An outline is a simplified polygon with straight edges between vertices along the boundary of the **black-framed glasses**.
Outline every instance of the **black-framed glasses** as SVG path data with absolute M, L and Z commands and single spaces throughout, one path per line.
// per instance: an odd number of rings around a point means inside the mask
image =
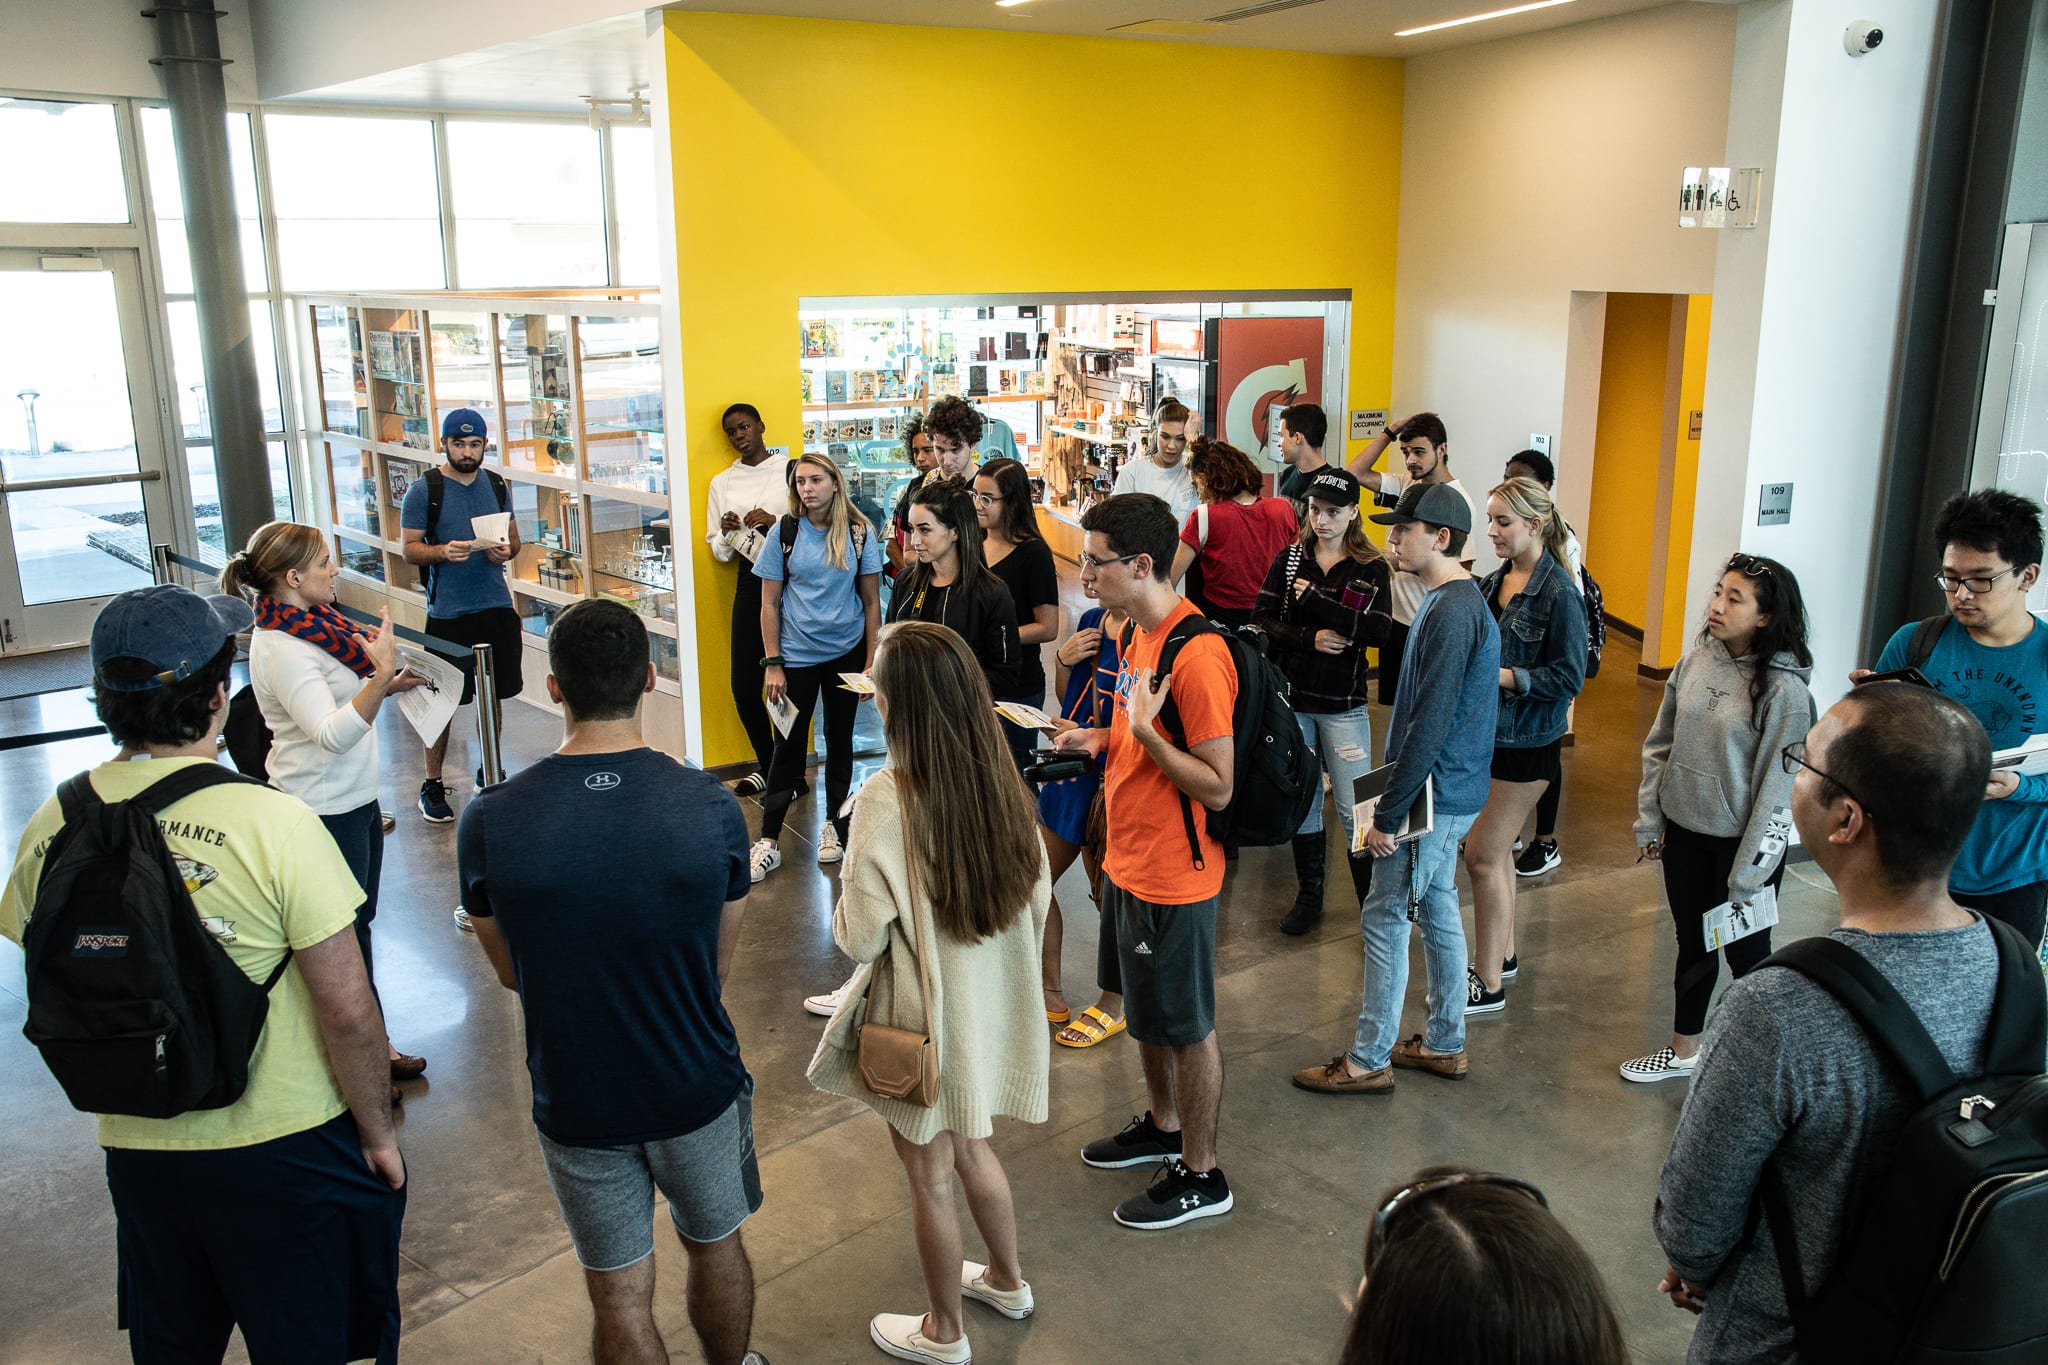
M 1417 1180 L 1393 1192 L 1377 1208 L 1370 1223 L 1365 1253 L 1365 1269 L 1369 1276 L 1385 1247 L 1387 1230 L 1401 1211 L 1434 1194 L 1463 1185 L 1488 1185 L 1511 1189 L 1526 1195 L 1541 1207 L 1548 1209 L 1547 1199 L 1538 1187 L 1521 1179 L 1496 1173 L 1478 1172 L 1455 1172 Z
M 1098 569 L 1109 565 L 1130 562 L 1145 552 L 1123 555 L 1105 559 L 1097 558 L 1083 551 L 1078 557 L 1079 567 Z
M 1799 740 L 1787 745 L 1780 751 L 1781 770 L 1788 775 L 1795 775 L 1799 768 L 1807 769 L 1855 800 L 1863 809 L 1867 817 L 1875 816 L 1870 803 L 1837 778 L 1826 773 L 1810 762 L 1805 756 L 1808 746 L 1806 740 Z
M 1752 579 L 1772 577 L 1773 567 L 1769 562 L 1758 557 L 1738 552 L 1730 557 L 1727 563 L 1727 569 L 1737 571 Z
M 1937 573 L 1935 580 L 1945 595 L 1953 596 L 1960 590 L 1966 589 L 1974 596 L 1980 596 L 1990 592 L 1998 580 L 2017 572 L 2017 565 L 1990 577 L 1966 576 L 1951 576 L 1945 573 Z

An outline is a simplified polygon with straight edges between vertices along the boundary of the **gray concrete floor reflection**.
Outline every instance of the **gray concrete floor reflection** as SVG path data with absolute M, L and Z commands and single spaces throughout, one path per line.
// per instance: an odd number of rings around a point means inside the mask
M 1037 1315 L 1017 1324 L 969 1305 L 969 1334 L 979 1362 L 1182 1361 L 1328 1362 L 1337 1354 L 1374 1197 L 1424 1164 L 1458 1162 L 1532 1178 L 1601 1267 L 1639 1359 L 1680 1358 L 1692 1323 L 1653 1291 L 1664 1264 L 1648 1225 L 1655 1178 L 1685 1091 L 1623 1084 L 1614 1067 L 1668 1036 L 1673 945 L 1655 867 L 1637 864 L 1630 831 L 1640 743 L 1661 685 L 1638 680 L 1633 642 L 1611 635 L 1605 669 L 1578 707 L 1578 743 L 1567 751 L 1561 871 L 1520 887 L 1520 971 L 1505 1012 L 1470 1022 L 1471 1079 L 1457 1086 L 1404 1073 L 1390 1099 L 1327 1099 L 1291 1089 L 1291 1070 L 1329 1057 L 1349 1039 L 1358 999 L 1361 955 L 1345 877 L 1332 877 L 1325 927 L 1302 940 L 1274 930 L 1293 893 L 1287 850 L 1247 850 L 1226 884 L 1218 936 L 1219 1021 L 1228 1074 L 1219 1149 L 1238 1201 L 1232 1215 L 1166 1234 L 1138 1234 L 1113 1225 L 1108 1212 L 1149 1174 L 1086 1169 L 1077 1149 L 1145 1108 L 1139 1059 L 1127 1036 L 1083 1052 L 1054 1047 L 1050 1122 L 999 1125 L 995 1139 L 1015 1187 L 1025 1271 L 1037 1291 Z M 383 719 L 386 807 L 396 813 L 378 923 L 379 979 L 395 1042 L 432 1060 L 401 1119 L 412 1188 L 403 1244 L 407 1358 L 441 1363 L 586 1360 L 589 1319 L 582 1282 L 535 1147 L 516 1000 L 496 984 L 478 948 L 452 926 L 454 828 L 425 825 L 414 810 L 420 751 L 394 713 Z M 906 1189 L 881 1123 L 856 1103 L 815 1094 L 802 1076 L 820 1029 L 799 1000 L 838 984 L 847 969 L 829 935 L 836 874 L 813 860 L 820 813 L 811 797 L 792 812 L 783 863 L 753 894 L 726 999 L 758 1086 L 754 1115 L 767 1203 L 745 1229 L 759 1284 L 755 1345 L 779 1365 L 882 1359 L 865 1332 L 875 1311 L 921 1311 Z M 120 1362 L 128 1353 L 115 1325 L 113 1222 L 90 1118 L 72 1111 L 24 1038 L 20 953 L 0 948 L 0 1361 Z M 7 848 L 56 780 L 105 756 L 103 740 L 0 753 L 0 832 Z M 1078 868 L 1057 889 L 1069 914 L 1063 973 L 1076 1006 L 1091 998 L 1096 918 Z M 659 1225 L 658 1318 L 677 1361 L 700 1359 L 684 1315 L 683 1255 Z M 1835 897 L 1809 865 L 1787 877 L 1782 939 L 1821 931 L 1834 920 Z M 559 735 L 555 718 L 519 704 L 509 708 L 506 748 L 514 768 L 545 754 Z M 1406 1019 L 1419 1028 L 1424 984 L 1417 950 Z

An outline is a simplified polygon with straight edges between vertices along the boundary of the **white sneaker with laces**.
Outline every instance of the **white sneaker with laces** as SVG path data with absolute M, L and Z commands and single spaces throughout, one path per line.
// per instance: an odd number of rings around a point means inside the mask
M 781 865 L 782 857 L 776 841 L 764 838 L 756 840 L 751 849 L 749 858 L 751 882 L 758 883 L 763 880 L 768 873 Z
M 870 1323 L 871 1340 L 885 1353 L 896 1358 L 938 1365 L 968 1365 L 972 1358 L 968 1341 L 964 1334 L 957 1341 L 942 1344 L 931 1341 L 923 1335 L 924 1316 L 920 1314 L 877 1314 Z
M 843 860 L 844 851 L 835 825 L 828 820 L 822 828 L 819 839 L 817 859 L 820 864 L 831 864 Z
M 835 1013 L 848 993 L 851 983 L 851 979 L 831 992 L 804 998 L 803 1005 L 804 1010 L 813 1015 L 829 1018 Z
M 984 1303 L 1011 1319 L 1020 1320 L 1030 1317 L 1035 1310 L 1035 1303 L 1029 1281 L 1021 1282 L 1019 1289 L 1012 1291 L 997 1290 L 986 1282 L 987 1266 L 970 1260 L 963 1262 L 961 1277 L 962 1296 Z
M 1699 1054 L 1683 1058 L 1678 1057 L 1671 1048 L 1665 1047 L 1651 1054 L 1622 1063 L 1618 1069 L 1622 1080 L 1639 1083 L 1648 1083 L 1673 1079 L 1688 1079 L 1694 1072 Z

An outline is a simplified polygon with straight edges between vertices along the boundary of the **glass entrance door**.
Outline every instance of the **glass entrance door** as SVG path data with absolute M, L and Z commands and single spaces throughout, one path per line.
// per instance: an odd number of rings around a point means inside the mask
M 106 251 L 96 257 L 54 256 L 23 249 L 0 254 L 0 424 L 0 652 L 15 653 L 84 641 L 97 610 L 110 595 L 152 582 L 151 545 L 170 527 L 158 402 L 150 372 L 136 252 Z

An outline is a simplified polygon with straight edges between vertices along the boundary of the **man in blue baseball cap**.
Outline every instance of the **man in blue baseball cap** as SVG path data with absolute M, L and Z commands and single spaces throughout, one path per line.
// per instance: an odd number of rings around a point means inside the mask
M 494 471 L 482 467 L 489 446 L 487 419 L 474 408 L 457 408 L 444 415 L 440 445 L 445 461 L 409 487 L 401 511 L 404 558 L 420 570 L 421 585 L 428 598 L 427 634 L 465 645 L 490 644 L 498 699 L 517 696 L 523 688 L 521 626 L 507 586 L 504 566 L 518 554 L 520 543 L 516 519 L 508 523 L 503 540 L 477 537 L 473 519 L 511 512 L 507 483 Z M 442 825 L 455 819 L 442 774 L 453 722 L 425 751 L 425 774 L 417 804 L 423 818 Z M 474 655 L 464 654 L 452 659 L 464 672 L 463 705 L 475 696 Z
M 118 1229 L 120 1318 L 136 1360 L 217 1360 L 237 1328 L 252 1360 L 395 1360 L 401 1320 L 397 1281 L 405 1176 L 390 1109 L 387 1037 L 353 926 L 363 892 L 318 816 L 297 798 L 229 773 L 216 762 L 238 633 L 252 628 L 252 610 L 243 600 L 163 585 L 117 594 L 101 610 L 89 636 L 94 705 L 119 751 L 69 783 L 29 818 L 0 901 L 0 935 L 25 946 L 30 1020 L 69 1035 L 136 1005 L 137 977 L 194 961 L 163 942 L 137 942 L 133 925 L 69 859 L 89 821 L 138 806 L 153 812 L 191 900 L 135 913 L 192 914 L 235 970 L 269 991 L 243 1089 L 232 1103 L 155 1116 L 113 1054 L 99 1052 L 100 1105 L 96 1133 Z M 183 1071 L 196 1055 L 175 1037 L 169 1054 Z M 106 975 L 87 982 L 94 958 L 106 958 Z M 158 1028 L 170 1014 L 160 1001 L 149 1016 Z

